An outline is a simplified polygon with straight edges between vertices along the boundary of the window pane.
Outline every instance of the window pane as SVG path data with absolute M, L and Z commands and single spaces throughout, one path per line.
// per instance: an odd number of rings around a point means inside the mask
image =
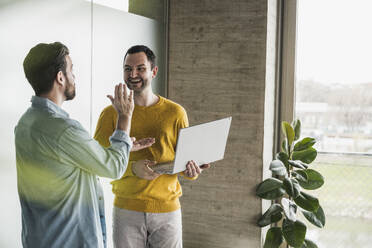
M 372 2 L 359 0 L 351 2 L 342 0 L 315 0 L 313 1 L 299 1 L 298 12 L 296 75 L 297 80 L 296 103 L 296 115 L 303 121 L 305 133 L 317 138 L 318 142 L 317 147 L 320 151 L 343 152 L 353 152 L 372 153 L 372 99 L 369 94 L 372 90 L 372 32 L 368 31 L 372 22 L 372 16 L 370 12 L 372 8 Z
M 319 228 L 312 225 L 303 217 L 302 212 L 297 215 L 308 225 L 307 237 L 317 243 L 318 247 L 327 248 L 349 248 L 353 247 L 364 248 L 370 247 L 372 243 L 372 168 L 372 157 L 352 154 L 347 155 L 333 154 L 320 154 L 311 168 L 321 173 L 325 179 L 325 183 L 320 189 L 306 192 L 318 198 L 326 216 L 326 223 L 324 228 Z
M 360 0 L 353 1 L 337 0 L 314 0 L 310 1 L 300 0 L 298 4 L 298 11 L 296 59 L 296 93 L 295 114 L 302 122 L 302 137 L 311 136 L 317 139 L 316 148 L 321 151 L 311 168 L 320 172 L 325 177 L 325 183 L 322 188 L 307 193 L 318 197 L 326 215 L 326 226 L 322 229 L 317 228 L 303 218 L 308 225 L 307 236 L 323 248 L 369 247 L 372 242 L 372 197 L 372 161 L 372 99 L 369 95 L 372 90 L 372 33 L 368 31 L 372 22 L 372 2 Z

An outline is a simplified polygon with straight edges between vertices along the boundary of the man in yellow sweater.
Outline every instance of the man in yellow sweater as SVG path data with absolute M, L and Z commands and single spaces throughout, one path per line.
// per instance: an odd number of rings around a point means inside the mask
M 147 137 L 154 137 L 156 141 L 151 147 L 130 154 L 128 169 L 121 179 L 112 182 L 113 190 L 115 195 L 113 217 L 113 238 L 115 247 L 136 248 L 148 247 L 161 248 L 182 247 L 182 222 L 179 198 L 182 194 L 177 175 L 161 175 L 151 170 L 151 161 L 148 166 L 135 162 L 146 159 L 160 163 L 174 161 L 175 149 L 179 129 L 189 126 L 186 112 L 183 107 L 167 99 L 153 93 L 151 86 L 152 79 L 156 76 L 158 68 L 155 64 L 155 55 L 147 46 L 133 46 L 127 52 L 124 58 L 124 80 L 129 88 L 134 91 L 135 106 L 132 119 L 132 127 L 130 136 L 139 139 Z M 117 115 L 113 107 L 109 106 L 102 111 L 96 128 L 95 139 L 105 146 L 109 146 L 109 138 L 114 131 Z M 191 160 L 187 165 L 187 169 L 180 174 L 189 179 L 195 179 L 201 173 L 202 169 L 209 168 L 209 164 L 198 166 Z

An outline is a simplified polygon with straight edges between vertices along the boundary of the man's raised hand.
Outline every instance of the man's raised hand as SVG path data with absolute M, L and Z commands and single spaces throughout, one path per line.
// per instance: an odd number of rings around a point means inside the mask
M 125 131 L 128 135 L 130 134 L 130 130 L 131 120 L 134 108 L 133 92 L 131 89 L 128 96 L 128 90 L 127 86 L 121 83 L 115 86 L 114 98 L 112 95 L 107 95 L 118 114 L 117 129 Z
M 114 98 L 112 95 L 107 95 L 107 96 L 111 101 L 119 116 L 119 117 L 122 116 L 131 117 L 134 109 L 133 91 L 128 89 L 126 85 L 122 83 L 121 83 L 115 86 Z

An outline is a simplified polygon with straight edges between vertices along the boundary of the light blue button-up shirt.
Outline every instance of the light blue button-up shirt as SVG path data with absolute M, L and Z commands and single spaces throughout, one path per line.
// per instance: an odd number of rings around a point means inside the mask
M 106 149 L 99 145 L 77 121 L 70 119 L 68 114 L 58 106 L 48 99 L 35 96 L 31 99 L 32 105 L 20 119 L 15 129 L 15 137 L 18 189 L 22 212 L 22 242 L 24 248 L 52 248 L 56 247 L 79 248 L 87 247 L 91 248 L 104 247 L 105 230 L 104 219 L 104 211 L 102 190 L 97 176 L 118 179 L 123 175 L 127 167 L 128 158 L 132 143 L 129 137 L 124 131 L 116 130 L 110 138 L 111 147 Z

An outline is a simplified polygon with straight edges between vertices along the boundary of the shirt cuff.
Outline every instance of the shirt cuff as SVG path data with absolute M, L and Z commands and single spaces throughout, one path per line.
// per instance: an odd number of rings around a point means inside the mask
M 186 176 L 184 172 L 183 171 L 178 174 L 182 175 L 185 179 L 191 180 L 195 180 L 199 177 L 198 176 L 197 174 L 195 177 L 190 177 Z
M 121 144 L 124 142 L 129 146 L 129 150 L 132 148 L 133 144 L 133 143 L 126 131 L 116 129 L 110 138 L 111 146 L 116 146 L 117 144 Z M 118 146 L 123 146 L 121 145 L 120 145 Z

